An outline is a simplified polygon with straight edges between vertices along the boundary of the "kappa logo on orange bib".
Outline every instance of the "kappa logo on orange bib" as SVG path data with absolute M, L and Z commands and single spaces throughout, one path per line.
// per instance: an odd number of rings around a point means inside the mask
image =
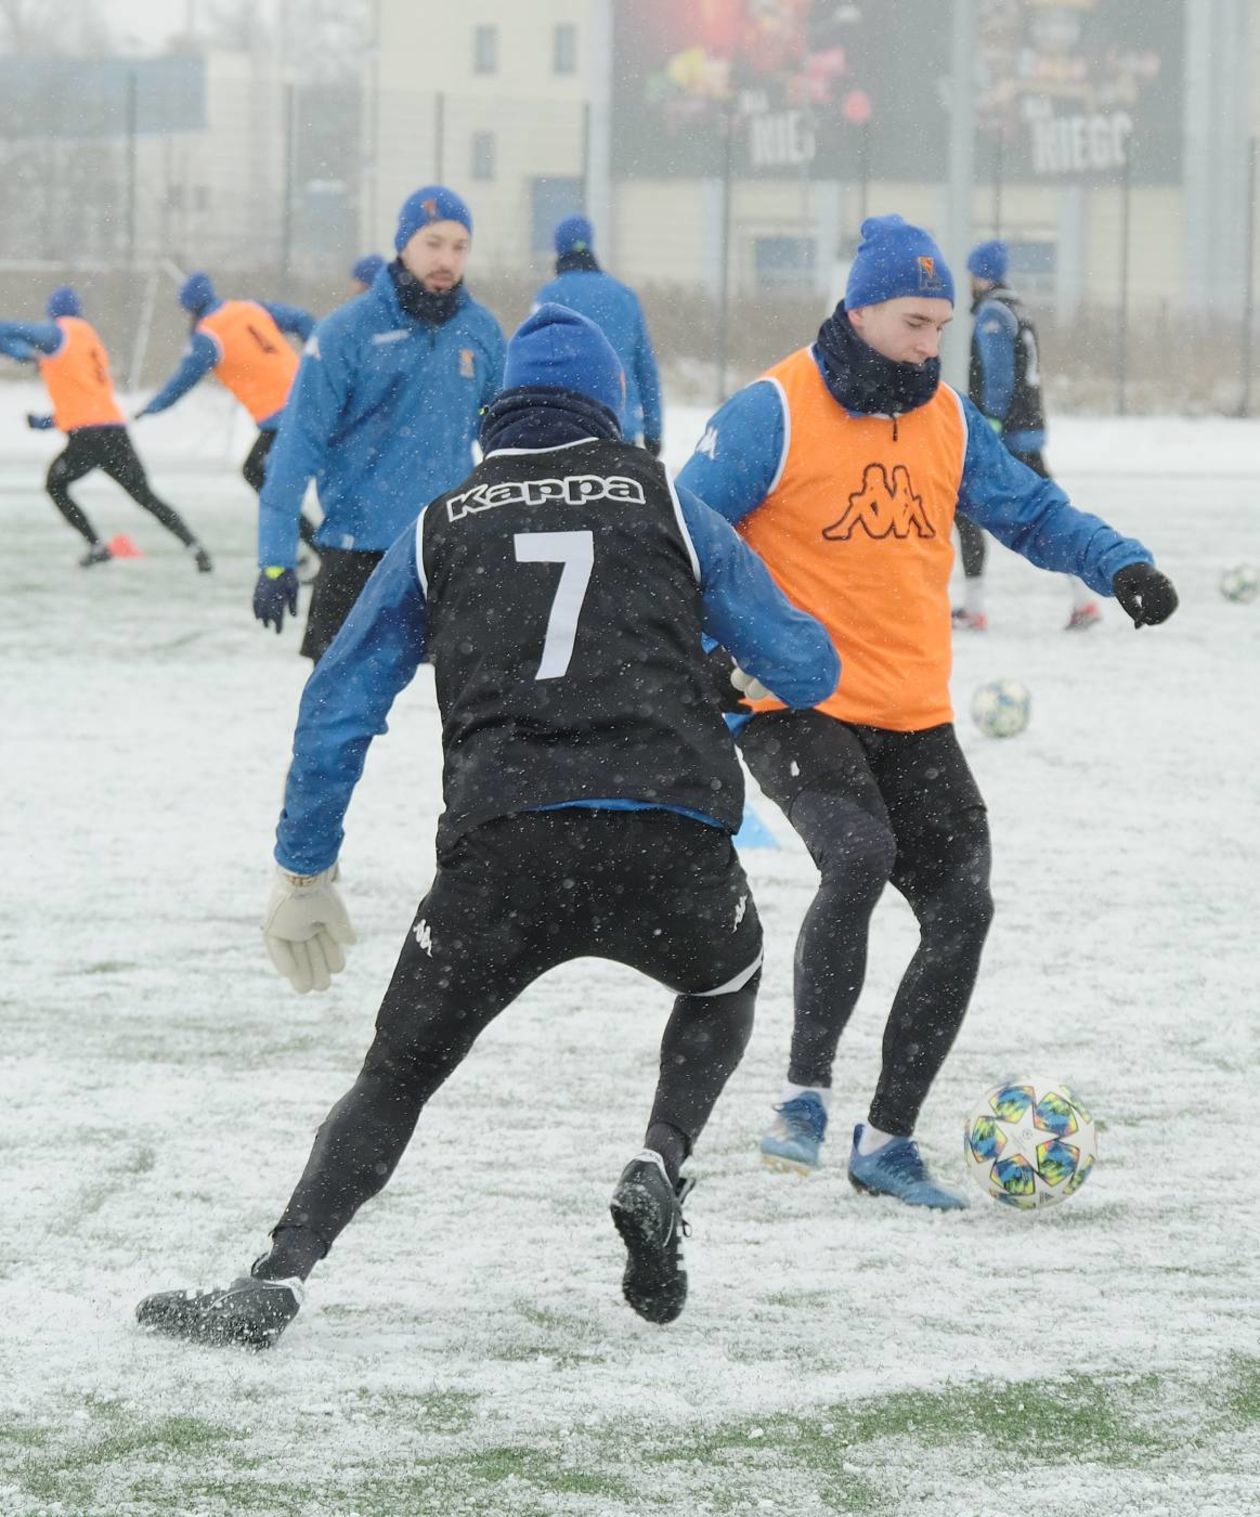
M 906 466 L 899 464 L 893 468 L 891 483 L 883 464 L 874 463 L 866 465 L 861 489 L 850 495 L 848 507 L 839 519 L 823 530 L 822 536 L 829 541 L 849 541 L 859 526 L 873 539 L 906 539 L 913 533 L 923 539 L 935 538 L 936 534 L 924 511 L 922 497 L 915 493 Z

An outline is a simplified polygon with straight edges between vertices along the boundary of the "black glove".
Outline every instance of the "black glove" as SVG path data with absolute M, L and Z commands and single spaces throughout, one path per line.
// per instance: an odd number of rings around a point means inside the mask
M 1178 597 L 1170 580 L 1161 572 L 1149 564 L 1139 561 L 1117 571 L 1112 582 L 1114 596 L 1137 627 L 1162 623 L 1178 608 Z
M 295 570 L 291 568 L 264 568 L 260 572 L 253 594 L 253 610 L 256 617 L 265 626 L 273 624 L 278 635 L 281 631 L 286 607 L 290 615 L 296 615 L 297 609 L 299 581 Z
M 732 684 L 731 676 L 736 667 L 735 658 L 725 649 L 717 645 L 704 656 L 714 696 L 720 709 L 725 712 L 737 712 L 748 716 L 749 708 L 743 701 L 741 691 Z
M 659 458 L 661 453 L 662 445 L 662 439 L 658 437 L 645 436 L 643 444 L 644 449 L 650 453 L 652 457 Z

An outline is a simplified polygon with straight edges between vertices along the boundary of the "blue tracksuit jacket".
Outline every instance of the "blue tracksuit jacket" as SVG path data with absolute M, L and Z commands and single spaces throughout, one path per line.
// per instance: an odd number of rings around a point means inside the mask
M 456 485 L 470 470 L 479 414 L 501 388 L 506 342 L 492 313 L 465 294 L 460 311 L 438 327 L 407 316 L 399 303 L 389 269 L 385 267 L 368 290 L 322 319 L 308 343 L 268 463 L 259 516 L 259 565 L 294 567 L 298 536 L 297 523 L 307 482 L 314 477 L 324 517 L 316 543 L 334 549 L 386 551 L 428 501 Z
M 148 401 L 139 415 L 157 414 L 169 408 L 213 370 L 223 357 L 220 345 L 207 333 L 194 330 L 179 366 L 157 393 Z M 259 305 L 269 313 L 281 331 L 298 335 L 305 343 L 316 326 L 315 318 L 302 308 L 278 302 L 258 301 Z M 277 430 L 283 409 L 259 422 L 260 431 Z M 209 315 L 224 303 L 217 301 L 200 314 Z
M 571 270 L 544 284 L 536 296 L 536 305 L 554 301 L 579 313 L 599 327 L 620 358 L 626 378 L 626 403 L 621 420 L 623 436 L 632 441 L 639 435 L 659 440 L 662 436 L 662 402 L 658 368 L 640 303 L 635 292 L 602 270 Z
M 383 558 L 327 653 L 315 667 L 302 697 L 275 852 L 280 866 L 294 873 L 315 874 L 329 867 L 337 858 L 343 838 L 343 820 L 373 736 L 387 732 L 386 719 L 396 695 L 411 681 L 426 652 L 426 603 L 417 570 L 418 529 L 406 529 Z M 833 693 L 841 663 L 825 629 L 812 617 L 796 609 L 777 588 L 761 560 L 747 548 L 726 522 L 685 489 L 678 489 L 683 518 L 700 562 L 705 632 L 793 708 L 807 708 Z
M 967 439 L 957 506 L 963 514 L 1038 567 L 1076 575 L 1100 595 L 1112 596 L 1112 579 L 1118 570 L 1134 562 L 1154 562 L 1151 553 L 1136 539 L 1122 537 L 1099 518 L 1076 509 L 1059 485 L 1038 475 L 1014 458 L 973 403 L 963 400 Z M 678 480 L 733 524 L 757 508 L 769 493 L 783 463 L 787 432 L 780 389 L 768 380 L 758 380 L 738 392 L 713 415 L 694 453 L 680 474 Z
M 1019 320 L 1007 303 L 991 298 L 980 303 L 976 309 L 973 342 L 981 393 L 976 398 L 984 416 L 1003 422 L 1002 439 L 1008 450 L 1018 453 L 1040 452 L 1046 445 L 1045 427 L 1007 431 L 1005 424 L 1015 397 L 1016 383 L 1016 350 L 1020 331 Z

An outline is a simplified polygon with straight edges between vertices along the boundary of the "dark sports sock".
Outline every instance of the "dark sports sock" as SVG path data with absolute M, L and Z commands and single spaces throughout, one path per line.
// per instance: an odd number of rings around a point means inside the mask
M 273 1234 L 272 1246 L 268 1254 L 254 1264 L 251 1273 L 255 1278 L 269 1280 L 296 1278 L 306 1280 L 314 1267 L 327 1253 L 327 1247 L 315 1233 L 305 1228 L 293 1227 L 278 1227 Z
M 671 1184 L 676 1188 L 679 1182 L 681 1167 L 690 1153 L 691 1145 L 685 1134 L 668 1123 L 654 1122 L 648 1127 L 643 1147 L 660 1155 L 663 1161 Z

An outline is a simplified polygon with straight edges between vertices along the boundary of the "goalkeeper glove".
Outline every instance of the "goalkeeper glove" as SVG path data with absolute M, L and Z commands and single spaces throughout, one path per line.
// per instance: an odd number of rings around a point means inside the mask
M 334 882 L 338 874 L 337 864 L 314 876 L 295 875 L 278 867 L 275 882 L 262 925 L 265 945 L 274 967 L 300 993 L 328 990 L 332 976 L 345 968 L 344 948 L 357 940 Z

